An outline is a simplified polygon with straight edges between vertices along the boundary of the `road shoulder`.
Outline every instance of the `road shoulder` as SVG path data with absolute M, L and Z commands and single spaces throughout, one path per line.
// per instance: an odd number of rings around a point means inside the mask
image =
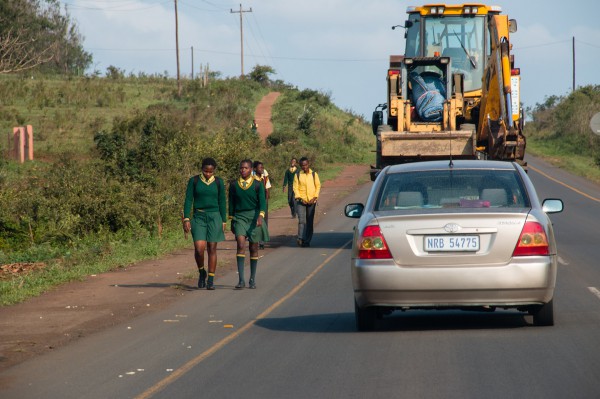
M 19 304 L 0 308 L 0 372 L 26 360 L 53 350 L 81 338 L 125 322 L 141 315 L 163 309 L 171 305 L 179 298 L 196 290 L 197 273 L 193 257 L 193 249 L 190 241 L 190 248 L 178 251 L 160 259 L 146 261 L 103 274 L 89 276 L 83 281 L 68 283 L 42 295 Z M 323 184 L 316 219 L 317 224 L 320 215 L 342 207 L 344 197 L 368 181 L 368 167 L 363 165 L 346 165 L 338 177 Z M 283 245 L 294 243 L 297 229 L 297 220 L 291 218 L 288 207 L 269 213 L 269 230 L 272 239 L 260 255 L 265 255 Z M 221 277 L 235 272 L 235 241 L 229 231 L 224 242 L 218 245 L 219 261 L 216 278 L 217 286 Z

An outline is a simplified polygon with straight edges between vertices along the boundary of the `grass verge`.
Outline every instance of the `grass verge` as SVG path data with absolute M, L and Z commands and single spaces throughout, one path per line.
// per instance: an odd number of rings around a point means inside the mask
M 145 237 L 132 239 L 124 241 L 113 241 L 97 242 L 92 247 L 85 245 L 81 251 L 71 251 L 69 256 L 47 262 L 45 267 L 25 275 L 19 275 L 10 279 L 0 280 L 0 306 L 12 305 L 42 294 L 59 285 L 73 281 L 82 281 L 88 276 L 126 267 L 145 260 L 156 259 L 180 249 L 191 248 L 190 238 L 185 241 L 180 224 L 165 227 L 162 237 Z M 279 184 L 272 191 L 269 209 L 273 211 L 287 206 L 287 193 L 282 193 Z M 342 172 L 344 165 L 337 164 L 328 166 L 319 171 L 319 176 L 322 182 L 336 178 Z
M 580 176 L 600 184 L 600 169 L 594 163 L 594 159 L 589 156 L 570 153 L 566 155 L 560 143 L 549 141 L 545 141 L 528 138 L 527 147 L 527 152 L 567 171 L 578 176 Z

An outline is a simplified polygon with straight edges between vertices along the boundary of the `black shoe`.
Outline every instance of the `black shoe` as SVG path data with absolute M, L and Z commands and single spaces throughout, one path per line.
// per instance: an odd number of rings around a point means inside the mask
M 214 283 L 210 281 L 209 280 L 206 286 L 206 289 L 209 290 L 215 290 Z
M 252 279 L 250 279 L 249 282 L 249 288 L 252 289 L 256 289 L 255 281 Z
M 235 289 L 243 289 L 245 287 L 245 283 L 242 281 L 240 281 L 235 287 Z
M 262 250 L 266 249 L 265 248 L 265 247 L 264 243 L 260 243 L 259 245 L 259 249 Z
M 198 288 L 205 288 L 206 286 L 206 282 L 207 274 L 206 270 L 202 269 L 200 269 L 199 273 Z
M 308 242 L 303 242 L 301 246 L 304 247 L 310 247 L 310 243 Z

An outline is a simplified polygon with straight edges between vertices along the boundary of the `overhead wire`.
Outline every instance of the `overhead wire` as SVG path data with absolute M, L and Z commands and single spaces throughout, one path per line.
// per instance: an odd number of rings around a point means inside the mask
M 273 61 L 278 60 L 304 62 L 344 62 L 348 63 L 365 62 L 379 62 L 387 60 L 383 58 L 372 59 L 307 57 L 273 56 L 266 45 L 261 46 L 261 43 L 267 43 L 265 39 L 259 24 L 258 19 L 252 12 L 252 18 L 245 19 L 253 23 L 248 23 L 249 31 L 253 37 L 257 48 L 253 47 L 250 42 L 246 39 L 244 44 L 252 50 L 244 55 L 251 57 Z M 147 5 L 138 7 L 132 7 L 135 5 L 141 5 L 140 1 L 106 0 L 82 0 L 74 1 L 65 0 L 62 2 L 71 9 L 75 9 L 95 11 L 122 12 L 136 12 L 154 8 L 154 7 L 165 4 L 170 4 L 174 0 L 159 0 L 151 2 Z M 201 2 L 209 6 L 214 7 L 214 9 L 208 9 L 199 7 L 186 0 L 178 0 L 180 4 L 193 9 L 208 12 L 223 12 L 231 10 L 207 0 L 201 0 Z M 514 50 L 523 50 L 551 46 L 570 42 L 570 38 L 564 40 L 527 46 L 515 46 Z M 119 49 L 97 48 L 92 48 L 89 50 L 106 51 L 172 51 L 175 49 L 153 49 L 135 48 Z M 218 54 L 235 55 L 235 53 L 206 49 L 198 49 L 197 51 L 201 52 Z M 600 46 L 582 41 L 576 39 L 576 42 L 595 48 L 600 48 Z M 107 7 L 90 6 L 83 5 L 80 3 L 105 4 Z M 237 29 L 239 29 L 239 18 L 235 18 Z M 258 35 L 254 30 L 255 26 Z
M 82 5 L 78 3 L 85 3 L 86 0 L 79 0 L 78 2 L 62 1 L 66 7 L 67 5 L 69 10 L 83 10 L 94 11 L 117 12 L 136 12 L 154 8 L 159 5 L 171 3 L 174 0 L 161 0 L 147 5 L 145 4 L 142 6 L 139 1 L 131 0 L 133 1 L 105 0 L 99 0 L 87 1 L 95 5 Z M 97 3 L 104 3 L 108 5 L 104 7 L 96 6 Z M 130 8 L 123 8 L 128 7 Z
M 558 44 L 562 44 L 571 41 L 569 40 L 561 40 L 563 41 L 558 41 L 549 43 L 545 43 L 527 46 L 515 46 L 514 49 L 516 50 L 520 50 L 533 48 L 537 48 L 550 46 Z
M 257 39 L 261 46 L 261 53 L 266 63 L 271 65 L 277 74 L 278 66 L 275 62 L 270 51 L 269 52 L 269 47 L 266 43 L 268 42 L 264 38 L 257 16 L 256 17 L 253 13 L 252 18 L 252 22 L 256 28 L 258 32 L 259 38 L 260 40 Z M 253 32 L 255 36 L 257 34 Z M 284 80 L 283 77 L 282 75 L 282 80 Z
M 593 44 L 589 43 L 576 39 L 575 40 L 576 43 L 580 43 L 588 46 L 600 49 L 600 46 L 596 45 L 598 44 Z
M 225 10 L 221 8 L 219 9 L 209 9 L 198 7 L 199 6 L 193 4 L 186 1 L 178 0 L 180 4 L 185 6 L 186 7 L 201 11 L 219 13 L 217 12 L 222 12 Z M 214 5 L 208 2 L 204 2 L 212 6 L 214 6 Z
M 246 32 L 249 33 L 243 37 L 248 37 L 248 46 L 251 51 L 251 54 L 256 54 L 252 57 L 255 59 L 255 64 L 257 65 L 262 62 L 263 63 L 266 58 L 257 36 L 252 23 L 250 24 L 251 18 L 245 18 L 246 23 L 243 28 L 248 28 Z M 250 39 L 254 40 L 253 41 L 254 45 L 250 45 Z M 249 14 L 255 14 L 253 12 Z

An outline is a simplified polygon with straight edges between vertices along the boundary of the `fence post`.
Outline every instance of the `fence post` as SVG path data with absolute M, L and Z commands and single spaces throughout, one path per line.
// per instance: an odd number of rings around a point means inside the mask
M 13 140 L 14 148 L 13 150 L 14 158 L 21 163 L 24 163 L 25 154 L 24 141 L 25 132 L 23 127 L 13 127 Z
M 27 159 L 31 161 L 32 159 L 33 161 L 33 130 L 32 125 L 27 125 L 26 128 L 26 133 L 27 139 L 25 145 L 26 151 L 27 149 Z
M 8 142 L 9 158 L 15 159 L 21 163 L 25 163 L 25 159 L 29 160 L 33 160 L 33 130 L 32 125 L 28 125 L 25 127 L 13 127 L 13 133 L 12 138 L 13 142 L 11 147 L 11 137 L 9 132 L 8 137 Z

